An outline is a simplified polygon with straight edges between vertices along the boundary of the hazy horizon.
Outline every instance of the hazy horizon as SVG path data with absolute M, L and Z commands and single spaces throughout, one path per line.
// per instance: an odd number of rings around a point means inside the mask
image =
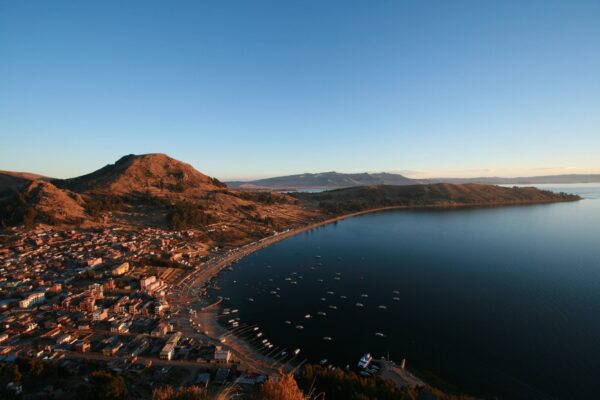
M 408 177 L 526 176 L 600 172 L 597 150 L 600 144 L 600 3 L 592 1 L 520 2 L 489 3 L 472 1 L 417 3 L 304 2 L 300 5 L 272 1 L 220 4 L 144 2 L 144 6 L 121 2 L 82 3 L 30 1 L 0 4 L 0 134 L 3 140 L 0 169 L 32 172 L 63 178 L 89 173 L 130 153 L 164 152 L 222 180 L 251 179 L 311 172 L 409 171 Z

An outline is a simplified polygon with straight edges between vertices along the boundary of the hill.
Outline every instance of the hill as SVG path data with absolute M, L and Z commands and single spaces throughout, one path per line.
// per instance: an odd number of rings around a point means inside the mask
M 428 183 L 458 183 L 456 184 L 467 183 L 494 184 L 498 185 L 503 184 L 566 184 L 589 183 L 600 183 L 600 174 L 566 174 L 564 175 L 553 175 L 543 176 L 521 177 L 512 178 L 494 177 L 460 178 L 442 178 L 424 179 L 423 182 Z
M 360 211 L 384 207 L 401 206 L 411 207 L 416 206 L 450 206 L 529 204 L 580 200 L 579 196 L 540 190 L 532 187 L 516 188 L 477 184 L 443 184 L 432 184 L 397 186 L 385 185 L 377 186 L 345 188 L 317 193 L 295 193 L 294 196 L 326 212 L 335 214 Z
M 263 179 L 245 182 L 238 181 L 228 182 L 228 185 L 233 187 L 250 188 L 291 189 L 305 189 L 316 188 L 325 189 L 346 187 L 372 185 L 399 185 L 414 184 L 418 182 L 398 174 L 382 173 L 360 173 L 350 174 L 334 172 L 326 172 L 313 174 L 309 173 Z
M 164 154 L 146 154 L 144 155 L 127 155 L 117 161 L 89 174 L 69 179 L 60 180 L 56 179 L 52 181 L 56 186 L 80 192 L 110 193 L 115 195 L 128 194 L 146 194 L 157 195 L 175 193 L 207 191 L 220 189 L 226 186 L 214 178 L 209 177 L 201 173 L 188 164 L 174 159 Z

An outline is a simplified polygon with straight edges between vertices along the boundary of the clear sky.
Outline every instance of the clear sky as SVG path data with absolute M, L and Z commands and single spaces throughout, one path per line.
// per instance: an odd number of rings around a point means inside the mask
M 408 171 L 411 176 L 536 175 L 570 172 L 600 172 L 600 1 L 268 1 L 2 1 L 0 5 L 0 169 L 36 172 L 61 178 L 87 173 L 130 153 L 164 152 L 220 179 L 263 177 L 306 172 Z

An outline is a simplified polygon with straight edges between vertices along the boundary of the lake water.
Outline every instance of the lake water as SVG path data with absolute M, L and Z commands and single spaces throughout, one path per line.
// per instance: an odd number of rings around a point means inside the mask
M 242 260 L 234 270 L 220 275 L 221 295 L 231 297 L 232 307 L 239 307 L 242 322 L 258 325 L 271 343 L 289 349 L 302 348 L 301 356 L 315 363 L 325 358 L 338 365 L 355 364 L 363 354 L 388 355 L 397 362 L 406 357 L 408 367 L 421 376 L 440 385 L 452 385 L 470 394 L 503 398 L 558 398 L 573 399 L 600 398 L 600 185 L 543 185 L 543 188 L 582 194 L 587 198 L 578 202 L 543 205 L 431 211 L 402 210 L 369 214 L 322 227 L 275 244 Z

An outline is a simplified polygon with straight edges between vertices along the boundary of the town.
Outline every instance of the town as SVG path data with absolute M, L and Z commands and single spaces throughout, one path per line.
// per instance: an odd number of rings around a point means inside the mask
M 250 385 L 264 380 L 265 376 L 242 370 L 230 351 L 224 347 L 183 335 L 173 322 L 182 310 L 172 310 L 167 295 L 168 290 L 207 258 L 207 253 L 194 243 L 194 231 L 172 232 L 149 228 L 137 231 L 116 228 L 95 230 L 35 230 L 15 232 L 4 238 L 0 256 L 0 318 L 2 329 L 0 336 L 0 362 L 9 363 L 21 357 L 58 362 L 70 368 L 77 368 L 85 360 L 94 360 L 117 372 L 130 371 L 138 375 L 147 370 L 155 382 L 195 384 L 205 386 L 212 380 L 219 384 L 235 380 Z M 18 394 L 23 388 L 16 384 L 10 387 Z M 182 367 L 172 372 L 172 367 Z

